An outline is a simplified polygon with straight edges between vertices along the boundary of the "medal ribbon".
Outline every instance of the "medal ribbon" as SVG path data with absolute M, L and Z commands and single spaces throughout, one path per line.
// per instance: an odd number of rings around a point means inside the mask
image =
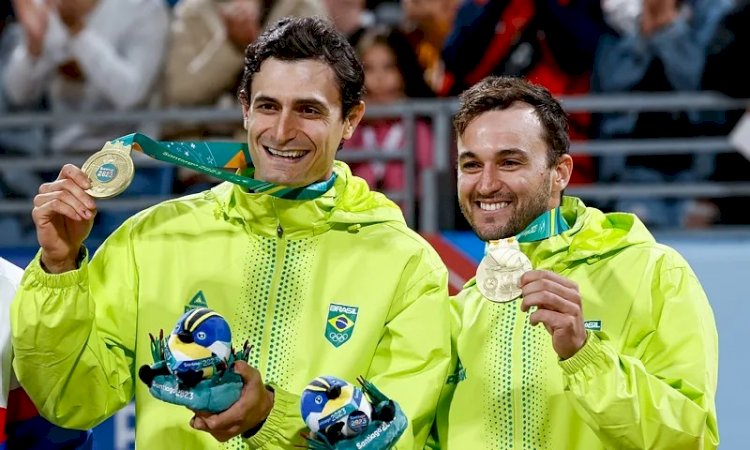
M 288 199 L 305 200 L 317 198 L 329 190 L 334 184 L 336 177 L 335 172 L 327 181 L 319 181 L 303 187 L 289 187 L 259 180 L 252 178 L 255 171 L 250 155 L 248 145 L 244 143 L 234 142 L 172 141 L 162 141 L 158 142 L 141 133 L 133 133 L 113 140 L 131 148 L 142 152 L 152 158 L 200 172 L 241 186 L 255 193 L 265 193 L 280 198 Z M 237 173 L 229 172 L 225 169 L 239 169 Z
M 519 243 L 524 242 L 533 242 L 543 240 L 562 233 L 568 230 L 569 226 L 560 213 L 560 207 L 545 212 L 539 216 L 526 227 L 522 232 L 514 237 Z M 490 241 L 485 244 L 485 249 L 484 254 L 486 255 L 490 248 L 496 241 Z
M 533 221 L 520 233 L 515 238 L 520 242 L 533 242 L 543 240 L 561 233 L 568 230 L 569 226 L 562 216 L 558 207 L 542 214 Z

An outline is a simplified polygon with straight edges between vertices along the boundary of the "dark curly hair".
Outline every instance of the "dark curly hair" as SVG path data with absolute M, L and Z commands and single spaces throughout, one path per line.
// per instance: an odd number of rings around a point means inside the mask
M 299 18 L 282 18 L 265 31 L 251 44 L 247 47 L 245 54 L 245 67 L 238 93 L 239 100 L 247 105 L 249 101 L 253 76 L 259 71 L 262 64 L 267 58 L 274 58 L 284 61 L 291 61 L 311 59 L 320 61 L 331 67 L 338 83 L 341 96 L 343 117 L 347 117 L 353 108 L 362 101 L 364 93 L 364 72 L 361 63 L 354 50 L 345 37 L 338 32 L 330 22 L 318 17 L 303 17 Z

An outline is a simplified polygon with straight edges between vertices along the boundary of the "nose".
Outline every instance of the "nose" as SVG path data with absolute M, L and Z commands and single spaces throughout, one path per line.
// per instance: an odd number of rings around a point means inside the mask
M 275 127 L 275 132 L 274 134 L 277 144 L 282 145 L 292 140 L 296 135 L 297 126 L 296 125 L 296 119 L 292 113 L 284 110 L 278 117 Z
M 479 195 L 484 196 L 488 196 L 493 194 L 500 190 L 501 190 L 503 183 L 500 175 L 493 165 L 486 165 L 482 170 L 479 181 L 478 181 L 476 190 Z

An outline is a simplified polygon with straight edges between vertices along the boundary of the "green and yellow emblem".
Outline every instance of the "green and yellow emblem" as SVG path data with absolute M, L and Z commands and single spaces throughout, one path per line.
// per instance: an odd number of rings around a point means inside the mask
M 352 336 L 358 313 L 358 307 L 354 307 L 345 305 L 334 304 L 330 304 L 328 314 L 325 331 L 325 338 L 335 347 L 339 347 L 349 340 Z

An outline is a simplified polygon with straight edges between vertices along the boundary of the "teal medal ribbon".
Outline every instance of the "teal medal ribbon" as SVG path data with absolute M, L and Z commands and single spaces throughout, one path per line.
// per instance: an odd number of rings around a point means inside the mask
M 156 141 L 141 133 L 133 133 L 113 140 L 131 148 L 142 152 L 152 158 L 200 172 L 241 186 L 255 193 L 265 193 L 282 199 L 307 200 L 317 198 L 329 190 L 334 184 L 336 177 L 335 172 L 328 180 L 316 182 L 304 187 L 290 187 L 262 181 L 252 178 L 255 170 L 251 160 L 248 145 L 244 143 L 234 142 L 172 141 Z M 225 169 L 239 169 L 239 173 L 229 172 Z
M 569 226 L 562 216 L 559 207 L 554 209 L 547 211 L 539 216 L 533 221 L 520 233 L 515 238 L 520 242 L 533 242 L 543 240 L 561 233 L 568 230 Z
M 567 231 L 570 227 L 564 219 L 560 211 L 559 207 L 545 212 L 539 216 L 526 227 L 522 232 L 515 236 L 516 240 L 520 243 L 540 241 Z M 486 255 L 490 245 L 488 241 L 485 245 L 484 255 Z

